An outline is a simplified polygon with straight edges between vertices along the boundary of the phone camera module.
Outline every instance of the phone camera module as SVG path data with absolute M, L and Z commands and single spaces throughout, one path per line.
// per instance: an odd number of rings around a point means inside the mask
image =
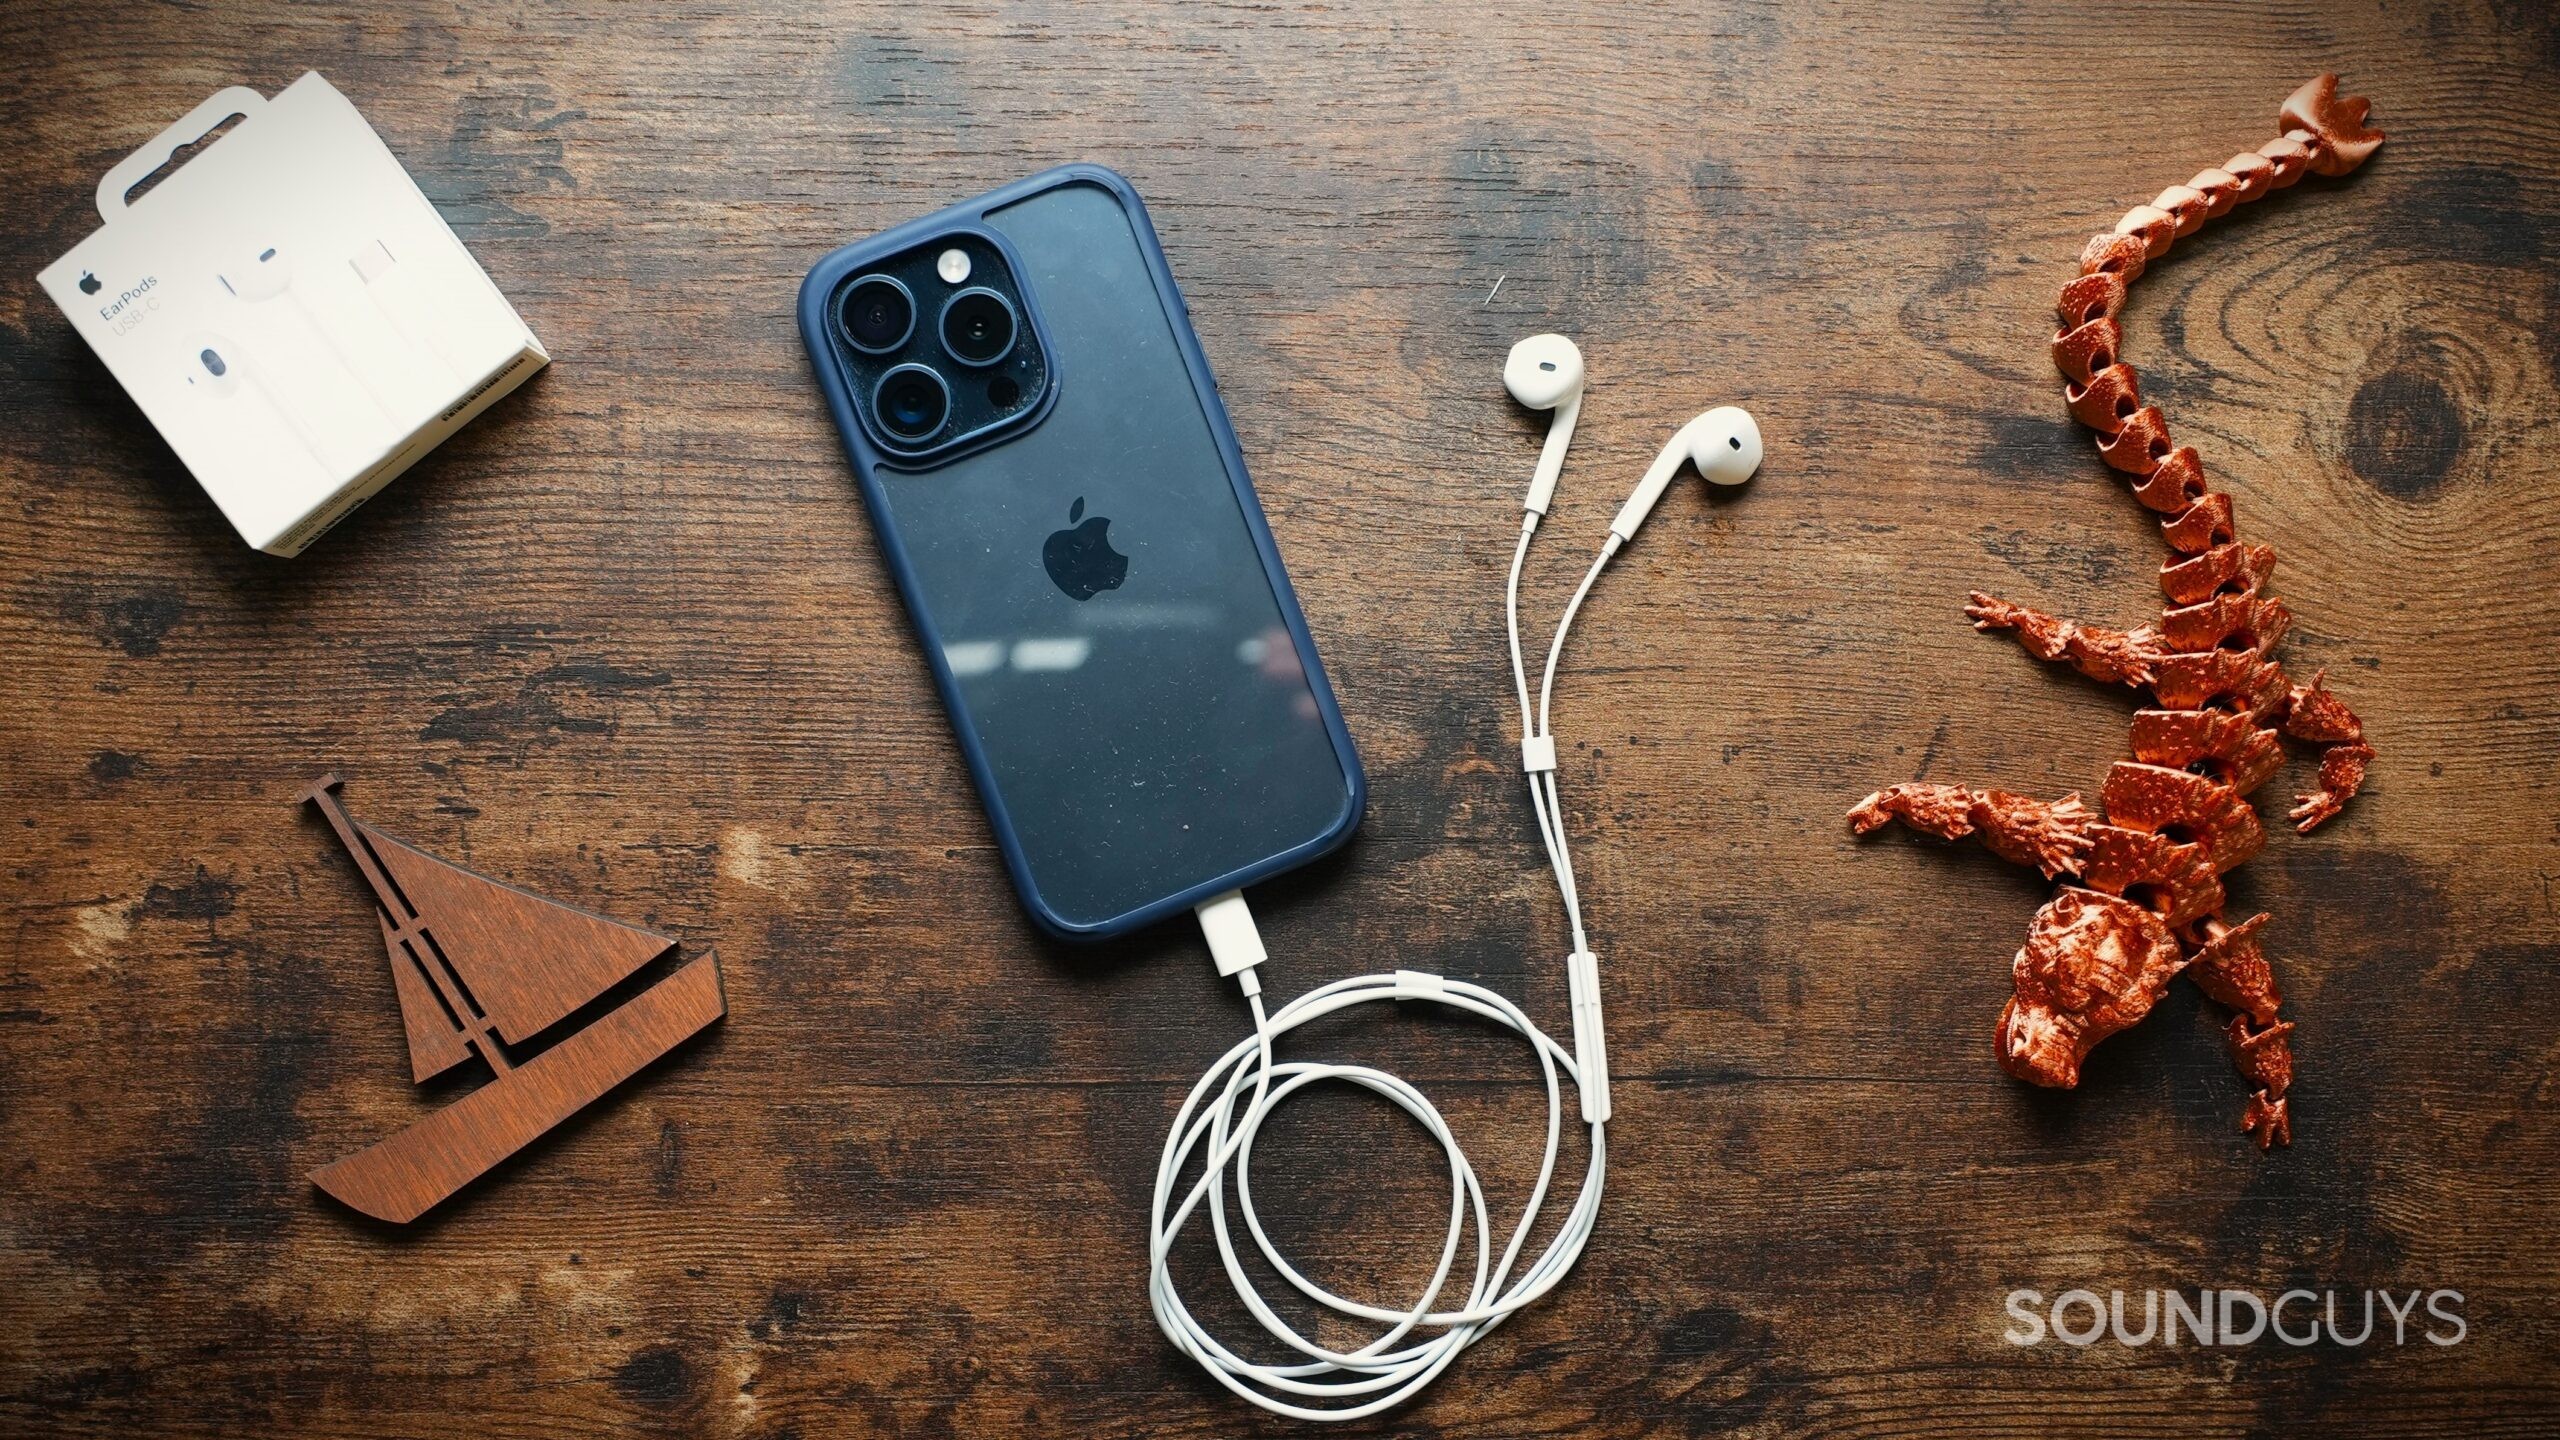
M 898 440 L 914 444 L 929 439 L 945 425 L 951 411 L 951 397 L 947 386 L 937 373 L 923 365 L 909 364 L 895 367 L 882 376 L 873 394 L 873 411 L 883 429 Z
M 1004 358 L 1014 347 L 1018 326 L 1011 302 L 994 290 L 978 287 L 959 292 L 944 307 L 941 319 L 941 334 L 944 347 L 955 359 L 974 367 L 991 366 Z
M 902 282 L 889 276 L 875 274 L 860 278 L 847 288 L 839 305 L 839 325 L 847 339 L 856 348 L 872 355 L 893 351 L 906 342 L 914 327 L 915 309 L 911 294 Z

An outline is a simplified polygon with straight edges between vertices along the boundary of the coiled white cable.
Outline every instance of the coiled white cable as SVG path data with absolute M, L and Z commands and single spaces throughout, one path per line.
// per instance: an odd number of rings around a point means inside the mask
M 1352 1420 L 1390 1409 L 1426 1387 L 1476 1340 L 1549 1292 L 1578 1260 L 1595 1227 L 1605 1179 L 1605 1060 L 1598 1052 L 1596 964 L 1589 955 L 1552 762 L 1527 768 L 1532 806 L 1572 932 L 1577 1048 L 1562 1047 L 1510 1000 L 1478 985 L 1410 971 L 1359 976 L 1320 986 L 1266 1016 L 1254 968 L 1263 955 L 1240 898 L 1231 893 L 1203 906 L 1203 924 L 1222 972 L 1239 976 L 1256 1030 L 1229 1050 L 1196 1083 L 1171 1126 L 1157 1174 L 1151 1213 L 1149 1291 L 1156 1318 L 1168 1338 L 1221 1385 L 1265 1410 L 1310 1421 Z M 1452 1187 L 1448 1227 L 1432 1279 L 1409 1307 L 1398 1310 L 1344 1298 L 1307 1278 L 1279 1252 L 1254 1209 L 1249 1181 L 1253 1144 L 1269 1114 L 1297 1091 L 1328 1080 L 1362 1086 L 1400 1107 L 1442 1146 Z M 1528 1043 L 1545 1084 L 1548 1106 L 1545 1148 L 1537 1180 L 1497 1259 L 1482 1185 L 1463 1148 L 1429 1098 L 1409 1082 L 1369 1065 L 1275 1060 L 1275 1043 L 1299 1027 L 1354 1006 L 1383 1001 L 1430 1002 L 1507 1027 Z M 1171 1275 L 1170 1252 L 1205 1198 L 1221 1262 L 1238 1297 L 1272 1340 L 1306 1358 L 1284 1364 L 1247 1359 L 1218 1340 L 1185 1305 Z M 1358 1350 L 1336 1350 L 1310 1339 L 1273 1310 L 1245 1269 L 1228 1218 L 1229 1169 L 1237 1208 L 1261 1257 L 1300 1295 L 1341 1315 L 1381 1325 L 1383 1332 Z M 1545 737 L 1556 669 L 1572 622 L 1620 541 L 1613 535 L 1573 595 L 1549 649 L 1533 724 L 1519 634 L 1517 587 L 1540 514 L 1526 514 L 1506 587 L 1506 625 L 1525 748 Z M 1589 1133 L 1589 1161 L 1571 1210 L 1536 1258 L 1514 1273 L 1547 1198 L 1559 1154 L 1566 1107 L 1559 1069 L 1577 1087 Z M 1462 1301 L 1440 1307 L 1471 1223 L 1476 1238 L 1470 1279 Z M 1588 994 L 1589 1030 L 1578 1022 Z M 1186 1189 L 1184 1171 L 1200 1166 Z

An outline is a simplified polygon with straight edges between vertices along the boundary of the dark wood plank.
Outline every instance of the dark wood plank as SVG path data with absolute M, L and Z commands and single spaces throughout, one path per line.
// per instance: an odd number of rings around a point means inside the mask
M 1530 606 L 1551 617 L 1612 508 L 1670 427 L 1713 402 L 1750 404 L 1772 458 L 1739 498 L 1677 491 L 1603 588 L 1562 699 L 1573 823 L 1607 972 L 1619 1109 L 1603 1225 L 1579 1275 L 1376 1434 L 2548 1434 L 2560 1405 L 2560 1137 L 2554 1129 L 2560 862 L 2559 335 L 2560 28 L 2529 5 L 2263 13 L 2256 7 L 1608 5 L 1545 22 L 1484 8 L 1050 4 L 1000 6 L 8 8 L 0 314 L 0 1429 L 59 1434 L 1249 1434 L 1259 1427 L 1162 1343 L 1143 1296 L 1145 1186 L 1179 1094 L 1245 1020 L 1180 927 L 1091 953 L 1043 944 L 1015 911 L 804 368 L 790 312 L 799 274 L 830 246 L 1069 156 L 1119 165 L 1150 199 L 1375 785 L 1367 828 L 1347 854 L 1258 898 L 1282 993 L 1375 962 L 1481 977 L 1563 1024 L 1562 938 L 1510 763 L 1498 585 L 1538 429 L 1499 390 L 1504 347 L 1549 326 L 1581 337 L 1595 380 Z M 1873 784 L 1914 777 L 2087 791 L 2123 749 L 2127 704 L 1964 629 L 1968 589 L 2129 624 L 2153 611 L 2157 535 L 2061 408 L 2044 351 L 2052 294 L 2086 233 L 2270 130 L 2277 102 L 2324 68 L 2372 98 L 2391 143 L 2350 181 L 2307 183 L 2184 242 L 2137 290 L 2126 323 L 2147 386 L 2282 559 L 2292 667 L 2329 666 L 2381 748 L 2369 794 L 2316 837 L 2278 833 L 2233 889 L 2261 909 L 2297 1031 L 2296 1144 L 2265 1158 L 2245 1142 L 2210 1010 L 2184 986 L 2059 1096 L 1999 1076 L 1988 1036 L 2039 884 L 1976 852 L 1847 837 L 1841 811 Z M 350 93 L 559 359 L 296 562 L 246 552 L 29 279 L 89 229 L 95 176 L 219 84 L 281 85 L 310 65 Z M 302 1175 L 420 1113 L 367 899 L 292 798 L 318 762 L 363 786 L 365 817 L 475 869 L 721 950 L 733 1018 L 403 1237 L 350 1220 Z M 2454 1347 L 2009 1347 L 2011 1288 L 2460 1288 L 2470 1333 Z M 1322 1276 L 1400 1294 L 1440 1196 L 1420 1140 L 1346 1097 L 1322 1097 L 1276 1136 L 1267 1205 Z M 1432 1083 L 1514 1204 L 1539 1117 L 1515 1047 L 1434 1025 L 1355 1024 L 1334 1041 Z M 1360 1223 L 1409 1243 L 1380 1256 L 1335 1232 Z

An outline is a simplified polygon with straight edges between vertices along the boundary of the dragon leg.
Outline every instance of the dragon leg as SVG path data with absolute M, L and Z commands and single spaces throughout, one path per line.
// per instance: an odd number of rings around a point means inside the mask
M 1896 819 L 1921 832 L 1949 840 L 1979 834 L 1988 848 L 2011 863 L 2036 866 L 2048 879 L 2078 870 L 2097 822 L 2075 792 L 2051 803 L 1999 790 L 1973 790 L 1962 786 L 1913 782 L 1892 786 L 1869 795 L 1848 813 L 1853 833 L 1868 834 Z
M 2293 1065 L 2286 1037 L 2294 1027 L 2291 1021 L 2281 1021 L 2252 1032 L 2246 1017 L 2235 1016 L 2227 1031 L 2228 1046 L 2238 1069 L 2258 1087 L 2247 1104 L 2240 1127 L 2266 1149 L 2291 1143 L 2288 1089 Z
M 2187 973 L 2211 999 L 2235 1011 L 2225 1036 L 2237 1070 L 2255 1088 L 2242 1117 L 2242 1128 L 2264 1148 L 2290 1143 L 2289 1088 L 2293 1067 L 2288 1038 L 2293 1023 L 2276 1018 L 2281 999 L 2255 934 L 2269 918 L 2262 913 L 2233 927 L 2209 918 L 2189 933 Z
M 2318 789 L 2298 797 L 2300 803 L 2288 813 L 2305 833 L 2336 815 L 2361 788 L 2367 765 L 2377 754 L 2365 740 L 2361 722 L 2344 702 L 2325 687 L 2325 670 L 2316 673 L 2308 685 L 2294 685 L 2287 696 L 2283 730 L 2288 736 L 2326 746 L 2320 762 Z
M 2082 673 L 2103 683 L 2141 686 L 2149 684 L 2156 661 L 2168 652 L 2159 631 L 2147 626 L 2129 630 L 2114 630 L 2060 618 L 1976 591 L 1965 610 L 1979 632 L 2013 631 L 2022 647 L 2041 660 L 2067 662 Z

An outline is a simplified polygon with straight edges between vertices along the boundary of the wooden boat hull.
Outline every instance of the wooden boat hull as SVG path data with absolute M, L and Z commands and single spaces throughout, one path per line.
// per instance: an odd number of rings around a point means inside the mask
M 725 1014 L 716 954 L 707 952 L 648 989 L 510 1071 L 371 1147 L 312 1172 L 313 1182 L 344 1205 L 390 1223 L 409 1223 Z

